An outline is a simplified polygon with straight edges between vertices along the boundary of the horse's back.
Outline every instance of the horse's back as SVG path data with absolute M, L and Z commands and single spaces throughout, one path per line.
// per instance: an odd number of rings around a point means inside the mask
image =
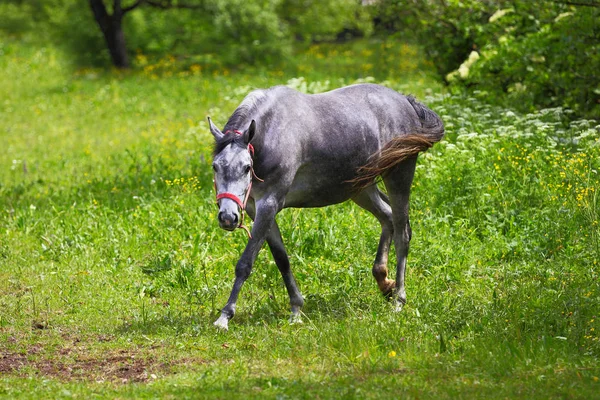
M 274 107 L 277 114 L 284 115 L 289 119 L 296 119 L 296 122 L 313 132 L 317 130 L 336 131 L 352 137 L 357 131 L 367 130 L 374 134 L 382 134 L 381 140 L 385 142 L 395 136 L 409 133 L 420 125 L 417 113 L 407 97 L 389 88 L 374 84 L 357 84 L 318 94 L 304 94 L 285 86 L 274 86 L 264 93 L 271 98 L 270 105 Z
M 389 88 L 373 84 L 357 84 L 318 94 L 305 94 L 285 86 L 276 86 L 256 94 L 262 99 L 261 114 L 258 118 L 259 126 L 264 126 L 260 140 L 259 147 L 265 146 L 273 156 L 271 160 L 274 164 L 278 163 L 287 164 L 336 157 L 351 161 L 349 167 L 356 168 L 358 164 L 366 162 L 369 156 L 377 152 L 388 142 L 395 137 L 416 132 L 422 125 L 419 117 L 409 98 Z

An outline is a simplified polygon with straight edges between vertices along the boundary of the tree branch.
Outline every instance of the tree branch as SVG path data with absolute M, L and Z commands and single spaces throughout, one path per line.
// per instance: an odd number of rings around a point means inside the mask
M 575 1 L 565 0 L 563 1 L 557 0 L 552 1 L 557 4 L 561 4 L 575 6 L 589 7 L 600 8 L 600 2 L 592 2 L 588 3 Z
M 122 8 L 122 13 L 124 14 L 138 7 L 143 4 L 145 0 L 137 0 L 136 2 L 131 5 L 127 7 Z
M 171 0 L 140 0 L 143 2 L 152 7 L 163 9 L 179 8 L 180 9 L 199 9 L 203 7 L 203 4 L 198 4 L 178 3 L 180 2 L 175 3 Z

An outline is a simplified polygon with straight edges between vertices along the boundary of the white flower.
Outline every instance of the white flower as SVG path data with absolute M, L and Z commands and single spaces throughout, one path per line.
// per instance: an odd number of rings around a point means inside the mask
M 458 75 L 463 79 L 468 77 L 470 68 L 480 57 L 479 53 L 475 51 L 472 51 L 467 59 L 460 66 L 457 71 L 458 71 Z
M 566 17 L 573 15 L 573 12 L 566 12 L 559 14 L 555 19 L 554 21 L 557 22 Z
M 514 12 L 514 8 L 509 8 L 507 9 L 499 10 L 494 13 L 489 19 L 489 23 L 493 23 L 504 16 L 505 15 L 509 13 Z

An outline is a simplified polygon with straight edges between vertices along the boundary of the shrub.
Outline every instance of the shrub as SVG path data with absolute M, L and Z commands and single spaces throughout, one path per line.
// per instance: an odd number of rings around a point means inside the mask
M 474 64 L 468 77 L 456 83 L 487 91 L 490 96 L 515 106 L 522 111 L 536 107 L 550 107 L 561 106 L 573 109 L 576 115 L 600 118 L 600 77 L 597 72 L 600 68 L 600 28 L 597 21 L 600 20 L 600 8 L 591 11 L 580 8 L 557 16 L 554 20 L 542 25 L 534 32 L 521 36 L 511 35 L 511 23 L 504 27 L 507 34 L 483 47 L 480 60 Z
M 600 117 L 600 77 L 597 72 L 600 68 L 600 6 L 589 3 L 585 6 L 575 6 L 552 0 L 531 1 L 525 0 L 451 0 L 382 0 L 372 8 L 380 33 L 398 32 L 406 38 L 412 38 L 420 44 L 434 64 L 439 75 L 456 88 L 476 89 L 484 92 L 491 101 L 510 104 L 523 111 L 545 107 L 567 107 L 575 110 L 573 116 Z M 473 56 L 474 50 L 482 56 L 477 61 Z

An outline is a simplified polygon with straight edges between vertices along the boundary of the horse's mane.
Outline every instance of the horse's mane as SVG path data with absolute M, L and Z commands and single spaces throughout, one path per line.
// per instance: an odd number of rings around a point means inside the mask
M 249 120 L 256 112 L 259 106 L 267 100 L 266 90 L 254 90 L 247 95 L 242 102 L 236 109 L 230 117 L 224 128 L 224 136 L 216 140 L 213 151 L 213 155 L 217 155 L 227 146 L 232 143 L 235 143 L 245 147 L 242 137 L 233 131 L 243 131 L 247 129 L 249 125 Z
M 230 130 L 242 130 L 248 127 L 243 124 L 249 124 L 248 120 L 255 112 L 260 105 L 264 103 L 267 99 L 266 90 L 254 90 L 247 95 L 242 102 L 236 109 L 230 117 L 225 127 L 225 131 Z

